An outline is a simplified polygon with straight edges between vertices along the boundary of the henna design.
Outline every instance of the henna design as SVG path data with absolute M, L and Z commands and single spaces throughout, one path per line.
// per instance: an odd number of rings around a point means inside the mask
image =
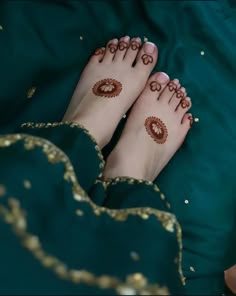
M 141 44 L 139 42 L 135 41 L 131 41 L 130 46 L 132 50 L 135 50 L 140 48 Z
M 105 48 L 99 48 L 95 50 L 94 55 L 100 55 L 105 53 Z
M 189 115 L 188 118 L 190 122 L 191 127 L 192 125 L 194 120 L 193 119 L 192 115 Z
M 177 98 L 181 98 L 184 99 L 185 95 L 185 93 L 181 90 L 177 90 L 176 92 L 176 96 Z
M 153 62 L 153 57 L 149 55 L 145 54 L 143 55 L 141 56 L 143 57 L 141 57 L 144 64 L 146 65 Z
M 190 103 L 189 100 L 183 99 L 182 99 L 180 103 L 182 108 L 185 108 L 183 109 L 190 107 Z
M 168 85 L 169 90 L 172 91 L 177 89 L 177 85 L 172 81 L 170 81 Z
M 145 121 L 145 127 L 147 132 L 154 140 L 156 142 L 159 144 L 161 144 L 165 143 L 168 136 L 168 133 L 166 125 L 158 118 L 154 117 L 148 117 Z
M 93 93 L 98 96 L 105 97 L 109 98 L 114 97 L 119 95 L 122 89 L 122 84 L 118 81 L 114 79 L 110 79 L 108 78 L 98 81 L 93 87 Z
M 156 91 L 160 91 L 161 90 L 161 86 L 158 82 L 154 81 L 150 83 L 150 87 L 151 91 L 154 91 L 152 92 Z
M 115 53 L 117 51 L 117 47 L 119 47 L 115 44 L 111 43 L 108 45 L 108 47 L 111 53 Z
M 129 43 L 128 43 L 124 41 L 120 41 L 118 46 L 119 50 L 123 51 L 124 50 L 128 48 L 129 47 Z

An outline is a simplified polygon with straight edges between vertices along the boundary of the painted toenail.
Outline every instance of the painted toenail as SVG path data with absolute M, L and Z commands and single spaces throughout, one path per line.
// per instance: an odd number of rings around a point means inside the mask
M 152 54 L 153 53 L 155 49 L 155 45 L 154 44 L 150 42 L 146 42 L 143 47 L 144 51 L 148 54 Z
M 162 72 L 158 72 L 160 73 L 157 73 L 156 79 L 159 83 L 163 84 L 169 81 L 169 77 L 166 73 Z

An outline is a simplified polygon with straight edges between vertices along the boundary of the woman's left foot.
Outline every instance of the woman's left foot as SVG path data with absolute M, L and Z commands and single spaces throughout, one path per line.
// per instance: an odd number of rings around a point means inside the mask
M 106 166 L 103 174 L 104 178 L 113 178 L 123 176 L 127 176 L 132 178 L 141 179 L 152 181 L 156 178 L 178 149 L 183 142 L 189 130 L 193 120 L 191 114 L 187 113 L 191 106 L 191 102 L 187 95 L 185 90 L 180 84 L 178 80 L 169 81 L 169 77 L 164 73 L 160 72 L 153 75 L 149 80 L 143 92 L 138 99 L 132 109 L 120 139 L 118 143 L 108 158 Z

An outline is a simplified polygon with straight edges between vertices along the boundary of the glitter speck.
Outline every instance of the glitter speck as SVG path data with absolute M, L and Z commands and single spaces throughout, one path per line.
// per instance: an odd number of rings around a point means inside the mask
M 148 42 L 148 38 L 144 36 L 144 42 Z
M 202 56 L 206 54 L 204 53 L 206 52 L 202 51 L 200 53 Z
M 80 36 L 80 40 L 83 40 L 83 36 Z
M 3 28 L 0 24 L 0 30 L 3 30 Z
M 190 267 L 190 271 L 195 272 L 195 270 L 191 265 Z
M 124 116 L 123 114 L 123 118 L 126 118 L 126 113 Z
M 199 122 L 199 118 L 194 118 L 194 122 Z
M 26 190 L 27 189 L 31 189 L 31 182 L 28 180 L 24 180 L 23 184 Z
M 137 261 L 141 260 L 140 259 L 140 257 L 138 253 L 134 251 L 132 251 L 131 253 L 130 251 L 130 255 L 132 259 L 132 260 Z
M 186 205 L 187 204 L 189 203 L 189 200 L 186 200 L 184 201 Z

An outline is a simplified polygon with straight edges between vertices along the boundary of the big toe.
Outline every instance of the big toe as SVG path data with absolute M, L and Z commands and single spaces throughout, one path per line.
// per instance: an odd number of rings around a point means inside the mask
M 149 74 L 153 69 L 156 64 L 158 56 L 158 50 L 155 44 L 150 42 L 146 42 L 142 47 L 139 52 L 137 56 L 136 61 L 135 67 L 138 71 L 142 71 L 144 73 Z

